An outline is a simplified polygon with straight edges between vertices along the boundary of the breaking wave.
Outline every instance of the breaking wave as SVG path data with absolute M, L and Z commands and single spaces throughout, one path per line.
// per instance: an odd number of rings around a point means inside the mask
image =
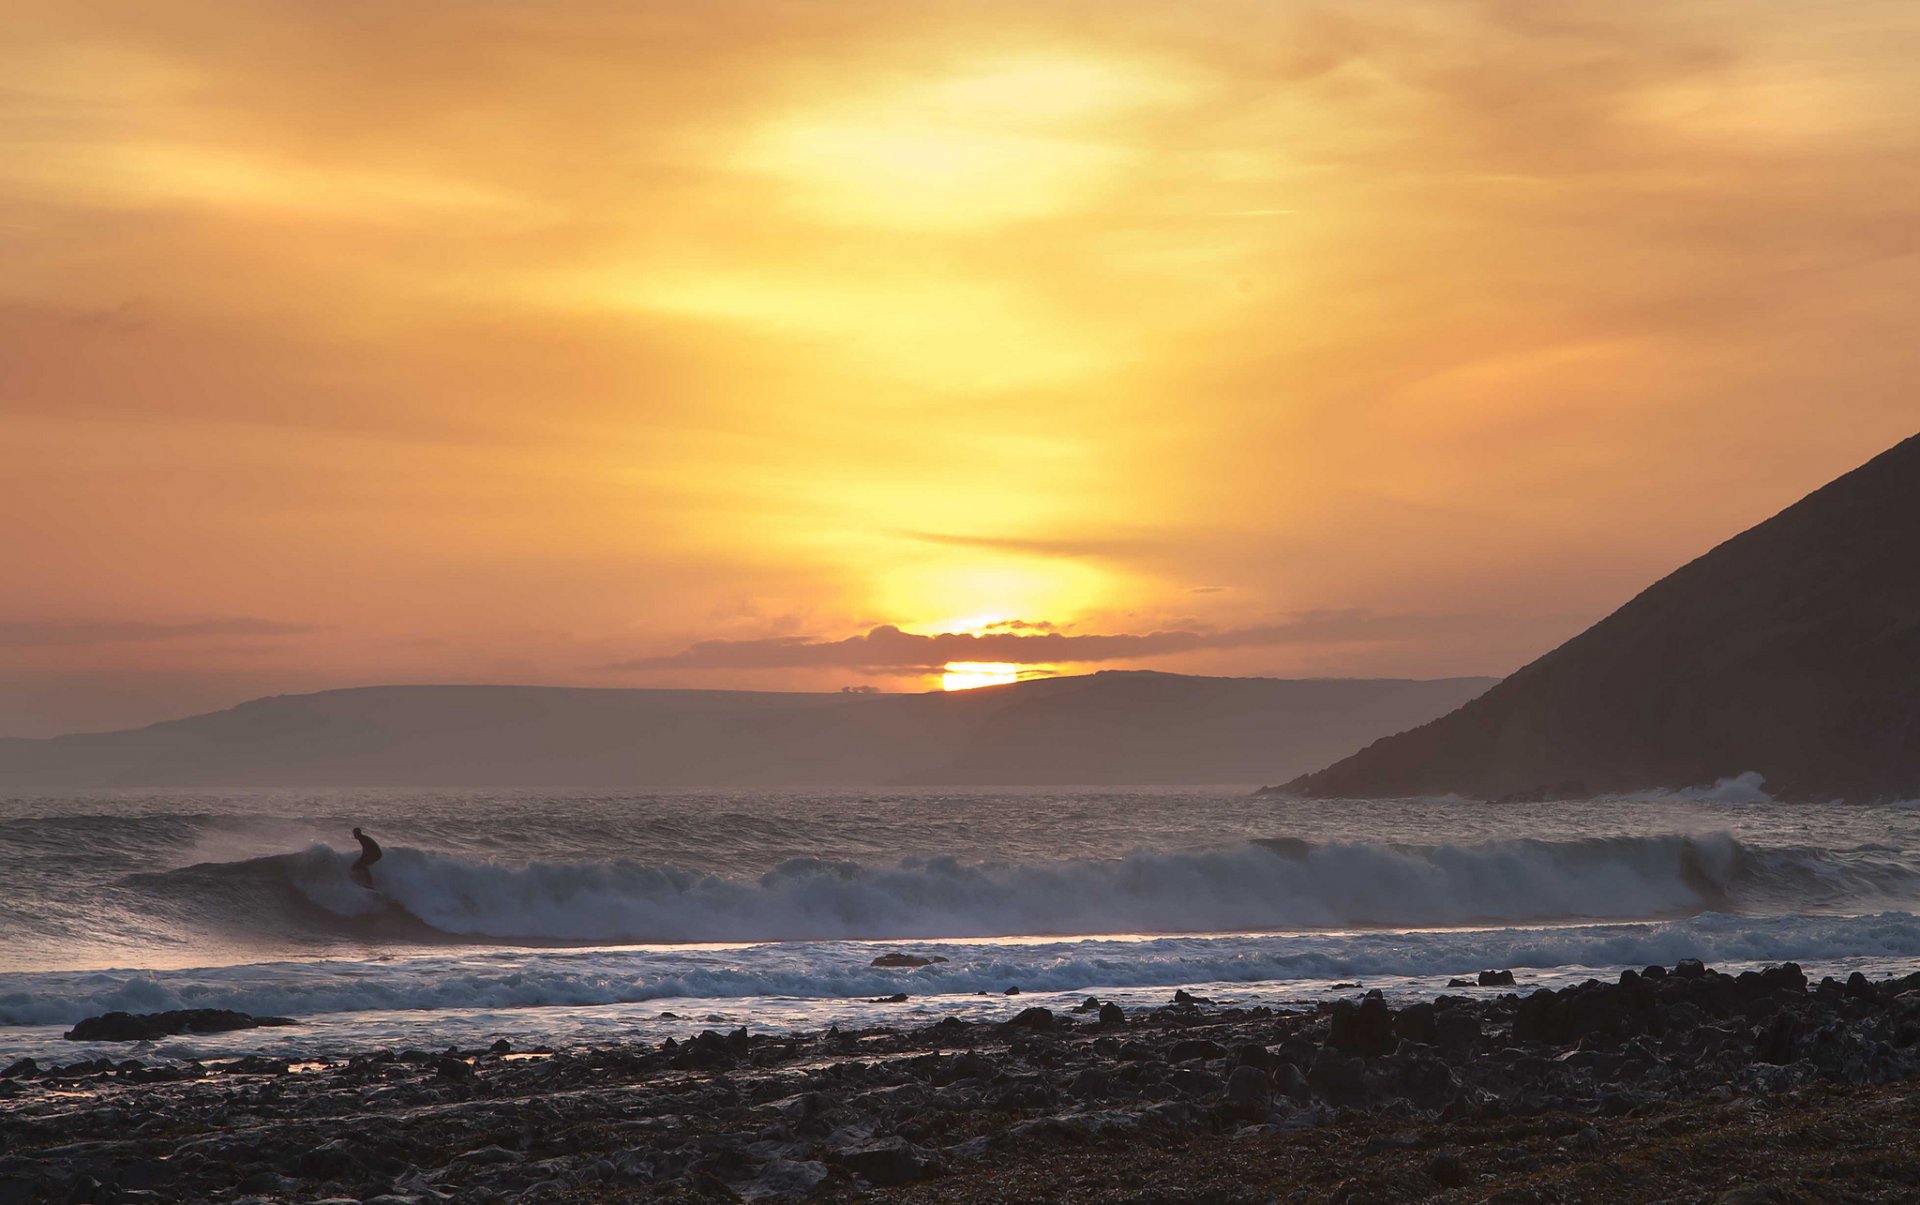
M 348 857 L 320 845 L 293 853 L 131 876 L 127 885 L 182 922 L 230 928 L 474 940 L 531 945 L 805 941 L 1437 927 L 1673 918 L 1703 913 L 1855 913 L 1908 907 L 1920 892 L 1920 872 L 1892 849 L 1753 848 L 1724 833 L 1444 844 L 1318 843 L 1279 838 L 1203 853 L 1138 851 L 1121 858 L 998 865 L 935 856 L 887 865 L 795 858 L 756 878 L 730 877 L 632 861 L 501 863 L 395 848 L 374 870 L 380 891 L 364 891 L 347 877 Z
M 686 999 L 853 1000 L 905 990 L 917 1000 L 999 995 L 1008 983 L 1033 993 L 1217 984 L 1270 985 L 1406 976 L 1427 996 L 1450 976 L 1489 966 L 1539 971 L 1667 964 L 1692 956 L 1717 964 L 1794 960 L 1813 968 L 1836 959 L 1873 959 L 1878 970 L 1920 958 L 1920 919 L 1906 912 L 1852 917 L 1738 917 L 1711 913 L 1683 920 L 1526 928 L 1065 940 L 1033 943 L 917 942 L 913 950 L 949 961 L 909 970 L 873 968 L 870 959 L 890 948 L 844 942 L 795 942 L 716 951 L 697 947 L 627 950 L 508 951 L 417 956 L 390 960 L 288 961 L 181 970 L 0 973 L 0 1026 L 65 1025 L 103 1011 L 212 1007 L 303 1017 L 371 1012 L 607 1005 Z

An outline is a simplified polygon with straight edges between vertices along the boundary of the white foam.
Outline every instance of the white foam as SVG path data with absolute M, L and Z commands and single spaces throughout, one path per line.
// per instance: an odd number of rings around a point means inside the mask
M 344 920 L 370 916 L 392 901 L 441 933 L 494 941 L 671 942 L 812 940 L 1437 925 L 1662 917 L 1743 904 L 1745 894 L 1763 891 L 1876 898 L 1920 883 L 1904 864 L 1833 864 L 1814 851 L 1751 851 L 1724 833 L 1421 845 L 1275 842 L 1207 852 L 1135 852 L 1122 858 L 1007 865 L 934 857 L 880 866 L 796 858 L 755 879 L 731 878 L 633 862 L 537 862 L 520 867 L 396 849 L 375 869 L 381 895 L 367 894 L 346 879 L 343 859 L 320 846 L 277 866 L 309 902 Z
M 174 971 L 23 972 L 0 975 L 0 1025 L 65 1025 L 99 1012 L 211 1007 L 302 1017 L 351 1012 L 602 1005 L 683 998 L 849 1000 L 904 991 L 917 998 L 969 996 L 1017 985 L 1027 992 L 1075 992 L 1205 983 L 1278 984 L 1402 976 L 1439 989 L 1446 977 L 1485 968 L 1641 967 L 1695 956 L 1711 963 L 1869 959 L 1883 967 L 1920 957 L 1920 918 L 1905 912 L 1856 917 L 1744 917 L 1710 914 L 1673 922 L 1405 932 L 1230 935 L 1057 941 L 916 943 L 914 951 L 950 960 L 910 971 L 872 968 L 873 956 L 899 947 L 845 942 L 799 942 L 720 949 L 517 950 L 408 958 L 265 963 Z

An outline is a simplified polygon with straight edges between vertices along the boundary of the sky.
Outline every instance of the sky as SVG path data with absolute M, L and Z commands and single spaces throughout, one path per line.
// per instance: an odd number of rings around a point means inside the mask
M 1920 428 L 1912 299 L 1920 293 L 1920 17 L 1898 2 L 1412 3 L 909 2 L 368 0 L 137 3 L 10 0 L 0 79 L 0 736 L 144 724 L 269 694 L 394 681 L 912 691 L 1042 673 L 1141 668 L 1225 675 L 1426 677 L 1507 673 L 1598 619 L 1659 576 Z

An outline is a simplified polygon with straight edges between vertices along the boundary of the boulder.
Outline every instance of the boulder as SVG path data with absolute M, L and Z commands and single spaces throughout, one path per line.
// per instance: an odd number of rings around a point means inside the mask
M 938 1158 L 900 1137 L 892 1137 L 842 1152 L 838 1161 L 848 1171 L 876 1187 L 887 1187 L 912 1183 L 926 1178 L 938 1169 Z
M 1228 1103 L 1241 1106 L 1253 1106 L 1264 1105 L 1272 1095 L 1273 1083 L 1271 1075 L 1260 1068 L 1248 1065 L 1242 1065 L 1235 1068 L 1227 1079 L 1224 1096 Z
M 1512 986 L 1516 983 L 1512 970 L 1481 970 L 1477 976 L 1477 986 Z
M 1397 1041 L 1393 1034 L 1392 1016 L 1379 990 L 1369 991 L 1357 1006 L 1351 1001 L 1339 1001 L 1334 1007 L 1327 1042 L 1328 1046 L 1367 1057 L 1376 1057 L 1392 1050 Z
M 1226 1056 L 1226 1050 L 1218 1044 L 1204 1039 L 1183 1039 L 1173 1043 L 1168 1050 L 1167 1058 L 1170 1063 L 1178 1063 L 1196 1060 L 1210 1060 Z
M 1055 1017 L 1051 1010 L 1040 1006 L 1034 1006 L 1023 1010 L 1005 1023 L 1011 1027 L 1040 1031 L 1050 1030 L 1054 1027 Z
M 902 953 L 891 953 L 881 955 L 871 960 L 870 967 L 879 968 L 917 968 L 947 962 L 946 958 L 939 956 L 928 957 Z
M 77 1041 L 146 1041 L 183 1034 L 202 1034 L 297 1024 L 293 1019 L 269 1016 L 257 1017 L 236 1011 L 220 1009 L 190 1009 L 148 1014 L 134 1014 L 118 1011 L 84 1019 L 63 1035 L 66 1039 Z

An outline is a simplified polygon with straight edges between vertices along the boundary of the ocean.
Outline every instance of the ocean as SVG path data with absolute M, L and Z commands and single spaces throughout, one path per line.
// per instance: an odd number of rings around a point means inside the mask
M 1812 975 L 1920 970 L 1920 806 L 1780 805 L 1751 776 L 1704 790 L 1567 803 L 1496 805 L 1460 800 L 1302 801 L 1252 795 L 1250 788 L 546 793 L 534 791 L 151 792 L 0 798 L 0 1058 L 313 1056 L 388 1047 L 578 1045 L 746 1026 L 754 1032 L 1004 1016 L 1024 1004 L 1068 1005 L 1092 994 L 1133 1006 L 1164 1003 L 1177 987 L 1219 999 L 1293 1006 L 1376 986 L 1394 998 L 1426 997 L 1483 968 L 1513 968 L 1524 990 L 1692 956 L 1729 969 L 1794 959 Z M 300 1025 L 126 1046 L 64 1042 L 63 1030 L 92 1013 L 212 1006 L 296 1017 Z M 358 824 L 385 846 L 372 894 L 347 878 Z M 946 961 L 918 968 L 872 968 L 876 955 L 905 952 Z

